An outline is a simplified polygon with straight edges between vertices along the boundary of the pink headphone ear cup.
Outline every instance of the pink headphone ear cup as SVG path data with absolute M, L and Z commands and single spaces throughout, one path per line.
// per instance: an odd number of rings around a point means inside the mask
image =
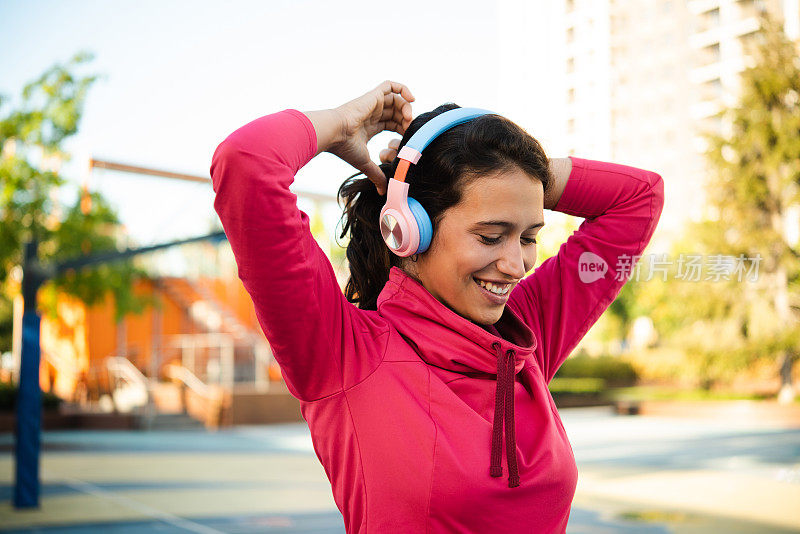
M 385 243 L 392 252 L 397 255 L 403 257 L 409 256 L 415 253 L 419 247 L 420 235 L 415 216 L 411 213 L 410 209 L 406 208 L 407 213 L 397 211 L 393 209 L 385 210 L 382 215 L 380 225 L 381 233 Z
M 384 241 L 392 251 L 400 249 L 408 233 L 404 219 L 394 210 L 389 210 L 384 206 L 380 216 L 380 230 Z
M 381 210 L 379 223 L 382 236 L 386 244 L 392 252 L 401 257 L 410 256 L 417 250 L 420 240 L 420 233 L 415 216 L 409 205 L 408 193 L 408 184 L 392 178 L 389 181 L 386 204 Z

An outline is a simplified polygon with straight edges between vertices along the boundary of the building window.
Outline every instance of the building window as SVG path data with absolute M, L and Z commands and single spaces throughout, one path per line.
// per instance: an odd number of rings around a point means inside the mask
M 701 93 L 702 100 L 706 101 L 710 100 L 713 101 L 722 98 L 724 92 L 722 83 L 719 78 L 715 78 L 715 79 L 705 82 L 702 87 L 702 95 Z
M 738 37 L 739 42 L 741 46 L 742 50 L 745 54 L 749 54 L 753 53 L 754 49 L 758 43 L 758 32 L 757 30 L 742 35 Z
M 721 61 L 721 57 L 720 44 L 715 42 L 714 44 L 701 48 L 701 55 L 700 59 L 703 66 L 712 64 L 717 63 Z
M 573 57 L 568 57 L 567 62 L 567 72 L 570 73 L 574 72 L 575 68 L 575 58 Z
M 766 8 L 765 7 L 762 2 L 754 0 L 741 0 L 737 2 L 739 13 L 739 17 L 741 18 L 758 17 L 759 12 Z
M 708 31 L 720 27 L 720 12 L 719 8 L 716 8 L 706 11 L 700 14 L 697 20 L 697 32 L 703 32 Z

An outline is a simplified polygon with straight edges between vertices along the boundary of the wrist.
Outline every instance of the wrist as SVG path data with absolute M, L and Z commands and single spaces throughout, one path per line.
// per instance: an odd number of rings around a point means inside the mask
M 317 136 L 317 151 L 315 155 L 328 151 L 343 142 L 345 135 L 345 126 L 340 111 L 336 108 L 323 110 L 303 112 L 308 118 L 313 126 Z
M 568 158 L 549 158 L 549 163 L 551 178 L 551 183 L 549 189 L 545 194 L 544 201 L 544 208 L 550 210 L 554 210 L 558 204 L 563 193 L 572 170 L 572 159 Z

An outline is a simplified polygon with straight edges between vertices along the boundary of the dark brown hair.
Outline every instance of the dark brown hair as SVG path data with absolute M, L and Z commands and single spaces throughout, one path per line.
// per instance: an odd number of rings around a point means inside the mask
M 547 156 L 537 140 L 510 120 L 498 115 L 484 115 L 446 130 L 432 141 L 424 150 L 418 163 L 410 167 L 406 180 L 409 184 L 409 196 L 417 200 L 429 215 L 435 236 L 438 223 L 447 209 L 459 203 L 465 186 L 474 179 L 482 176 L 518 168 L 534 179 L 541 181 L 546 193 L 552 181 Z M 377 310 L 377 298 L 387 281 L 392 266 L 402 267 L 403 259 L 392 253 L 382 239 L 379 226 L 380 212 L 386 201 L 386 196 L 379 195 L 374 184 L 360 172 L 345 179 L 338 191 L 338 198 L 344 202 L 344 210 L 341 218 L 342 230 L 340 237 L 350 234 L 346 252 L 351 274 L 344 291 L 347 300 L 366 310 Z M 400 147 L 404 146 L 413 134 L 430 119 L 444 112 L 461 107 L 452 103 L 446 103 L 429 112 L 421 114 L 412 121 L 403 136 Z M 388 179 L 393 176 L 399 161 L 396 157 L 392 163 L 379 165 Z

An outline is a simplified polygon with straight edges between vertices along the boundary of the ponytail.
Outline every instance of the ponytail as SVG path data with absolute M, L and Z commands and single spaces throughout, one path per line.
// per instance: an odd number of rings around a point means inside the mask
M 339 237 L 344 238 L 350 230 L 350 239 L 345 252 L 351 273 L 345 288 L 345 296 L 349 302 L 358 304 L 361 309 L 376 310 L 378 295 L 388 280 L 390 268 L 399 264 L 399 258 L 390 252 L 383 240 L 379 226 L 379 218 L 381 210 L 387 198 L 379 194 L 373 182 L 360 173 L 356 173 L 348 178 L 339 188 L 338 197 L 344 201 L 344 212 L 342 216 L 342 231 Z M 389 180 L 394 174 L 392 164 L 383 163 L 379 166 Z

